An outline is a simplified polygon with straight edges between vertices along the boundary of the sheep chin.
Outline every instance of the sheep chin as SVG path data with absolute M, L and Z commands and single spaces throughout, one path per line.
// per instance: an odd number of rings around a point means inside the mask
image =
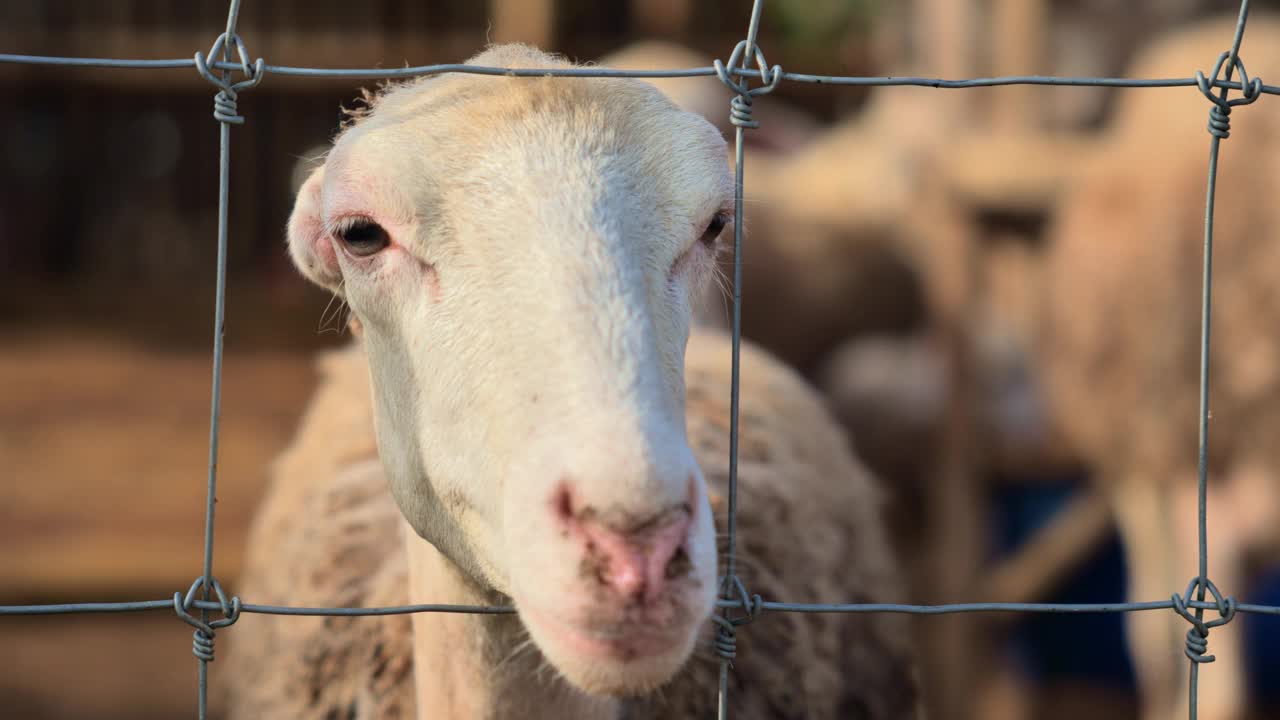
M 539 611 L 523 605 L 520 609 L 521 619 L 545 658 L 568 684 L 589 695 L 619 697 L 635 696 L 649 693 L 670 681 L 691 658 L 706 613 L 692 613 L 687 606 L 674 600 L 655 613 L 608 613 L 607 621 L 600 613 L 572 613 L 572 620 L 562 611 Z

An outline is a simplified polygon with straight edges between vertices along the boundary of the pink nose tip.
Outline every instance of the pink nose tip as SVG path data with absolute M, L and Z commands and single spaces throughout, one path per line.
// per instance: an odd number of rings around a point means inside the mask
M 667 579 L 687 568 L 687 558 L 684 554 L 683 547 L 688 537 L 691 521 L 690 514 L 682 509 L 672 513 L 655 527 L 628 534 L 619 533 L 596 522 L 583 523 L 583 530 L 588 543 L 588 553 L 593 552 L 599 561 L 599 578 L 621 596 L 651 601 L 662 594 Z
M 658 514 L 648 521 L 621 530 L 616 523 L 605 522 L 595 512 L 561 513 L 561 519 L 584 545 L 585 559 L 582 570 L 622 597 L 651 602 L 661 595 L 669 580 L 689 571 L 690 565 L 685 549 L 692 523 L 691 511 L 683 505 Z

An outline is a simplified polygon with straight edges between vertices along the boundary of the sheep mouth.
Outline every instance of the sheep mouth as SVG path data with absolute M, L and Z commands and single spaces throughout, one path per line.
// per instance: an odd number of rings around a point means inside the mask
M 567 617 L 563 612 L 546 613 L 521 607 L 521 616 L 544 655 L 569 683 L 590 694 L 620 696 L 634 695 L 650 691 L 668 682 L 691 656 L 700 625 L 689 611 L 667 612 L 660 618 L 632 613 L 617 619 Z
M 586 628 L 578 631 L 567 630 L 564 635 L 567 645 L 579 655 L 596 659 L 625 663 L 659 656 L 669 653 L 682 645 L 685 633 L 657 632 L 646 626 L 620 626 L 612 628 Z
M 575 654 L 607 660 L 625 662 L 664 654 L 686 643 L 688 636 L 695 630 L 688 613 L 667 606 L 661 610 L 626 612 L 617 617 L 587 617 L 577 621 L 525 608 L 521 612 L 527 619 L 555 633 Z

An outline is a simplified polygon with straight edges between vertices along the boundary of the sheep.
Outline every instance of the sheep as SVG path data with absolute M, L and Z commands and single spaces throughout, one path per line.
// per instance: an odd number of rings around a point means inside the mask
M 281 459 L 252 531 L 242 594 L 255 602 L 328 605 L 428 602 L 515 606 L 517 616 L 436 614 L 315 621 L 261 616 L 232 642 L 224 671 L 231 717 L 707 717 L 715 705 L 718 665 L 705 647 L 718 583 L 714 527 L 725 528 L 730 341 L 721 332 L 691 329 L 691 298 L 707 277 L 733 201 L 723 140 L 707 122 L 670 104 L 653 88 L 635 80 L 449 76 L 395 85 L 338 138 L 325 163 L 303 184 L 289 224 L 288 247 L 302 275 L 343 297 L 359 326 L 359 342 L 324 359 L 322 383 L 291 448 Z M 897 569 L 881 523 L 879 492 L 814 392 L 773 357 L 743 344 L 737 574 L 754 593 L 796 601 L 882 602 L 897 595 Z M 917 694 L 912 653 L 901 617 L 765 613 L 740 633 L 730 698 L 741 717 L 913 717 Z M 495 46 L 468 62 L 507 67 L 570 67 L 530 47 Z
M 1130 91 L 1120 97 L 1114 121 L 1082 175 L 1063 200 L 1050 232 L 1046 329 L 1037 356 L 1052 411 L 1072 445 L 1090 464 L 1111 501 L 1126 548 L 1132 600 L 1166 599 L 1197 575 L 1196 488 L 1202 243 L 1209 101 L 1195 90 Z M 1280 518 L 1275 486 L 1280 461 L 1273 436 L 1280 420 L 1280 359 L 1276 358 L 1274 332 L 1280 316 L 1274 293 L 1280 214 L 1272 200 L 1280 190 L 1280 123 L 1272 112 L 1244 106 L 1232 114 L 1231 138 L 1222 142 L 1215 220 L 1208 504 L 1209 576 L 1225 594 L 1243 592 L 1243 551 L 1263 540 Z M 1129 615 L 1128 628 L 1146 718 L 1186 717 L 1185 659 L 1180 650 L 1188 624 L 1170 612 Z M 1185 76 L 1198 67 L 1208 73 L 1215 59 L 1232 41 L 1235 18 L 1223 18 L 1172 34 L 1144 52 L 1127 74 L 1134 77 Z M 1238 718 L 1245 711 L 1238 632 L 1229 627 L 1211 632 L 1210 651 L 1219 661 L 1200 673 L 1200 718 Z M 1280 78 L 1280 19 L 1256 13 L 1250 20 L 1241 53 L 1249 71 L 1261 77 Z

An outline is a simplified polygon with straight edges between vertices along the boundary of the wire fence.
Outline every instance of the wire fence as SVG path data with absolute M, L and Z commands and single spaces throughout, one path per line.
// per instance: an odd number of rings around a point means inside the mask
M 515 608 L 428 604 L 369 608 L 307 607 L 256 605 L 228 597 L 213 573 L 215 512 L 226 285 L 231 126 L 245 123 L 238 109 L 238 96 L 273 75 L 353 79 L 393 79 L 452 73 L 498 76 L 667 78 L 715 76 L 734 93 L 729 114 L 735 129 L 736 164 L 729 481 L 726 568 L 717 605 L 715 646 L 720 659 L 719 718 L 728 718 L 728 680 L 738 629 L 762 612 L 946 614 L 963 613 L 1120 613 L 1171 609 L 1189 622 L 1186 653 L 1189 661 L 1189 718 L 1197 718 L 1199 666 L 1215 659 L 1207 654 L 1209 630 L 1229 623 L 1238 612 L 1280 616 L 1280 606 L 1239 603 L 1221 593 L 1208 576 L 1206 514 L 1209 351 L 1214 207 L 1220 142 L 1229 137 L 1231 109 L 1252 103 L 1265 94 L 1280 95 L 1280 88 L 1249 77 L 1239 53 L 1249 13 L 1249 0 L 1242 0 L 1231 48 L 1219 55 L 1209 77 L 1198 71 L 1190 78 L 1142 79 L 1089 77 L 1013 76 L 952 80 L 917 77 L 872 77 L 826 76 L 785 72 L 777 65 L 769 66 L 757 41 L 764 0 L 754 0 L 746 38 L 735 47 L 727 62 L 715 61 L 713 66 L 673 70 L 622 71 L 598 67 L 515 69 L 458 64 L 442 64 L 391 69 L 294 67 L 251 61 L 247 46 L 236 32 L 241 0 L 230 0 L 225 32 L 217 37 L 208 53 L 195 52 L 193 59 L 136 60 L 0 54 L 0 63 L 149 70 L 192 68 L 216 88 L 213 117 L 219 123 L 220 147 L 216 287 L 203 569 L 185 593 L 176 591 L 172 599 L 129 602 L 0 606 L 0 616 L 138 612 L 169 609 L 195 628 L 193 652 L 198 662 L 198 717 L 207 718 L 207 664 L 213 660 L 215 631 L 234 624 L 242 612 L 302 616 L 371 616 L 420 613 L 514 614 Z M 1161 601 L 1095 604 L 1006 603 L 910 604 L 804 604 L 765 600 L 749 593 L 735 573 L 735 553 L 743 243 L 744 132 L 759 125 L 752 117 L 753 100 L 772 91 L 783 81 L 850 86 L 917 86 L 954 89 L 1016 85 L 1096 86 L 1132 88 L 1197 87 L 1209 102 L 1210 147 L 1205 218 L 1200 355 L 1198 439 L 1198 572 L 1183 592 Z M 1206 621 L 1206 610 L 1218 615 Z

